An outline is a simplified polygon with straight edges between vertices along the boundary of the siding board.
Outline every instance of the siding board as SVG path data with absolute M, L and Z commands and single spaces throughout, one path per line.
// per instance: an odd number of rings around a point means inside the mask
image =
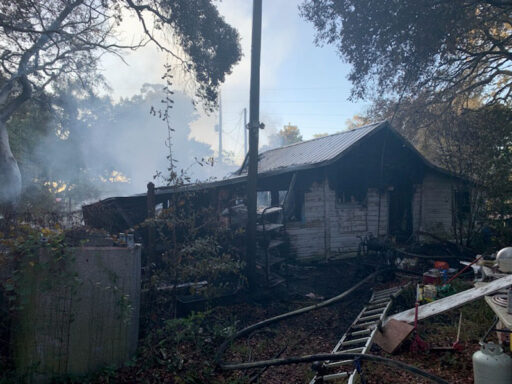
M 336 200 L 336 192 L 330 188 L 328 181 L 325 177 L 322 183 L 314 182 L 304 196 L 304 223 L 293 222 L 287 224 L 287 231 L 290 241 L 292 251 L 298 260 L 307 260 L 323 258 L 330 254 L 356 252 L 360 242 L 359 236 L 363 236 L 370 232 L 376 237 L 378 227 L 379 235 L 387 235 L 388 225 L 388 202 L 387 193 L 382 193 L 380 197 L 377 189 L 368 189 L 365 201 L 361 202 L 341 202 Z M 380 221 L 379 218 L 379 201 L 380 203 Z
M 421 208 L 422 212 L 421 217 L 420 230 L 437 234 L 443 236 L 450 236 L 452 224 L 452 185 L 451 181 L 448 177 L 439 175 L 430 172 L 425 175 L 422 186 Z

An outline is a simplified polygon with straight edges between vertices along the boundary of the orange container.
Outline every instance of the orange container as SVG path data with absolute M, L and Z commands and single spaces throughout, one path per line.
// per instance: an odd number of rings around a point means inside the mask
M 437 269 L 444 270 L 448 270 L 449 268 L 449 264 L 447 262 L 441 261 L 435 261 L 434 263 L 434 267 Z

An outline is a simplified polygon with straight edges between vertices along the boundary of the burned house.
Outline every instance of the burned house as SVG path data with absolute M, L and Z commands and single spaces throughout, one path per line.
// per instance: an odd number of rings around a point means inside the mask
M 451 237 L 455 208 L 468 208 L 465 204 L 456 201 L 462 199 L 459 186 L 463 181 L 428 161 L 386 121 L 331 135 L 270 150 L 260 153 L 258 163 L 258 193 L 260 204 L 282 207 L 282 222 L 289 241 L 290 252 L 299 261 L 303 261 L 353 255 L 357 253 L 363 239 L 371 237 L 399 242 L 404 242 L 421 232 L 428 232 L 447 238 Z M 191 190 L 202 190 L 220 213 L 244 200 L 248 162 L 247 157 L 240 169 L 227 179 L 210 183 L 194 184 L 177 188 L 155 188 L 154 204 L 165 204 L 170 194 Z M 142 194 L 131 198 L 114 198 L 102 202 L 113 206 L 119 217 L 128 227 L 143 217 L 146 209 L 146 196 Z M 98 209 L 97 205 L 84 207 L 84 217 L 91 223 L 95 222 L 90 208 Z M 130 218 L 131 212 L 138 212 L 136 217 Z M 122 208 L 123 203 L 129 210 Z

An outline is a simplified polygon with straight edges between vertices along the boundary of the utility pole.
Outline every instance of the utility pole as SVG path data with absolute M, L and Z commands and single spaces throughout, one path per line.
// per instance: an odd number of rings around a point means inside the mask
M 244 121 L 244 125 L 243 129 L 244 133 L 244 157 L 247 153 L 247 115 L 247 109 L 245 108 L 243 109 Z
M 255 281 L 256 263 L 255 265 L 256 253 L 257 192 L 258 164 L 258 147 L 260 123 L 259 118 L 260 75 L 261 36 L 262 22 L 262 0 L 253 0 L 252 44 L 251 49 L 250 101 L 249 132 L 249 158 L 247 188 L 248 221 L 246 230 L 247 234 L 247 250 L 246 254 L 247 260 L 247 275 L 250 288 L 253 292 L 256 287 Z
M 223 156 L 222 151 L 223 153 L 222 144 L 222 106 L 221 95 L 219 91 L 219 114 L 218 121 L 219 141 L 219 152 L 218 159 L 219 163 L 222 163 Z

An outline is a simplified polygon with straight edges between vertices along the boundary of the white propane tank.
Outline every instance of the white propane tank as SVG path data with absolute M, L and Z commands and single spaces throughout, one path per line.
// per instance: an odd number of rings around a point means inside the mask
M 482 344 L 481 350 L 474 353 L 472 358 L 473 362 L 474 380 L 475 384 L 512 384 L 512 358 L 503 352 L 503 349 L 498 345 L 490 342 Z
M 498 266 L 499 270 L 506 273 L 512 273 L 512 247 L 507 247 L 502 249 L 497 253 L 496 259 L 498 264 Z

